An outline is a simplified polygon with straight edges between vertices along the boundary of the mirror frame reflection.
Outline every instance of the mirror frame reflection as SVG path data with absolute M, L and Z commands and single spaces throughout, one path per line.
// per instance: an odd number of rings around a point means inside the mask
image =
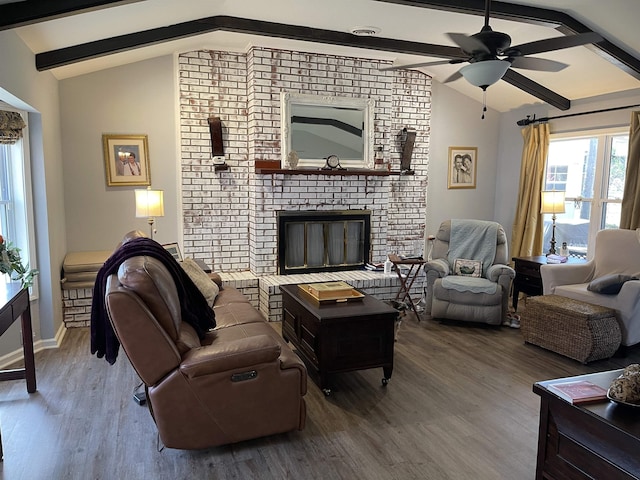
M 373 168 L 373 141 L 374 107 L 375 103 L 374 99 L 281 92 L 281 140 L 282 168 L 289 168 L 288 157 L 293 145 L 299 144 L 303 135 L 312 135 L 315 143 L 326 141 L 326 147 L 316 145 L 316 149 L 304 152 L 296 152 L 299 161 L 296 168 L 324 167 L 326 158 L 330 155 L 338 155 L 342 168 Z M 348 137 L 358 133 L 360 122 L 362 126 L 361 136 L 362 141 L 358 143 L 356 153 L 341 155 L 339 150 L 341 146 L 338 140 L 340 136 Z M 313 112 L 313 118 L 306 117 L 302 121 L 300 112 Z M 296 129 L 292 125 L 294 115 L 299 120 L 295 122 Z M 338 115 L 343 109 L 348 115 Z M 342 152 L 353 151 L 345 148 Z

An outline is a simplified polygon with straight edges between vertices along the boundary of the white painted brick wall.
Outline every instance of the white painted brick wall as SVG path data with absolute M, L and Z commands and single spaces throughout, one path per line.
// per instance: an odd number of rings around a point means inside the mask
M 63 320 L 66 328 L 81 327 L 88 327 L 90 324 L 90 316 L 93 293 L 93 289 L 90 288 L 86 289 L 62 289 L 63 315 Z
M 381 72 L 378 68 L 388 63 L 374 60 L 253 47 L 245 54 L 215 51 L 197 51 L 179 55 L 179 68 L 184 234 L 184 254 L 201 258 L 219 272 L 250 272 L 258 277 L 277 274 L 276 214 L 280 210 L 312 210 L 367 209 L 372 210 L 372 262 L 382 262 L 388 252 L 416 253 L 424 238 L 429 141 L 431 80 L 427 75 L 413 71 Z M 384 156 L 391 161 L 392 169 L 398 171 L 402 152 L 400 133 L 406 126 L 418 132 L 412 158 L 413 176 L 307 176 L 279 174 L 255 174 L 254 160 L 280 160 L 280 95 L 283 91 L 301 93 L 371 98 L 375 100 L 374 143 L 383 147 Z M 230 170 L 214 172 L 207 119 L 210 115 L 222 118 L 226 158 Z

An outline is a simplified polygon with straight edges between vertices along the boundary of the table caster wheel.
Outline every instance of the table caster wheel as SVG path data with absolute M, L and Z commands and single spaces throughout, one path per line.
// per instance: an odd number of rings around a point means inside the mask
M 386 378 L 382 378 L 381 382 L 382 384 L 382 386 L 386 387 L 388 384 L 390 380 L 391 379 Z
M 331 395 L 331 389 L 326 388 L 321 390 L 323 391 L 323 392 L 326 397 L 327 395 L 327 397 Z

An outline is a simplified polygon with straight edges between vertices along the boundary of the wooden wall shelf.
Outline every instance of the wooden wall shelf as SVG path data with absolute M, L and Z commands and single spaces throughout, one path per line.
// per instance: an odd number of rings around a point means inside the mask
M 321 175 L 354 176 L 380 176 L 403 175 L 414 175 L 413 171 L 402 172 L 398 171 L 388 171 L 364 169 L 325 170 L 321 169 L 293 169 L 271 168 L 264 168 L 256 167 L 255 173 L 260 174 L 274 174 L 297 175 Z

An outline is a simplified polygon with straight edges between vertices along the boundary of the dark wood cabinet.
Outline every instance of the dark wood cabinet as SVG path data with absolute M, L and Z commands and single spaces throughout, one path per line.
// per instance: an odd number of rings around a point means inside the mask
M 533 389 L 541 398 L 536 479 L 565 480 L 621 480 L 640 479 L 640 413 L 637 408 L 620 405 L 610 401 L 578 406 L 573 405 L 557 396 L 547 386 L 554 381 L 563 381 L 571 379 L 560 379 L 536 383 Z M 606 388 L 623 370 L 584 375 L 570 378 L 589 380 Z
M 298 285 L 285 285 L 280 287 L 283 298 L 282 336 L 291 343 L 307 366 L 311 377 L 326 394 L 330 393 L 330 374 L 379 367 L 383 368 L 383 384 L 387 383 L 392 376 L 395 321 L 398 315 L 397 310 L 367 294 L 361 301 L 328 305 L 319 305 L 300 291 Z
M 532 257 L 515 257 L 513 258 L 516 275 L 513 284 L 513 308 L 517 311 L 518 297 L 520 292 L 533 296 L 542 295 L 542 282 L 540 274 L 540 266 L 546 263 L 546 256 L 534 256 Z
M 517 310 L 519 292 L 532 296 L 543 295 L 543 288 L 540 270 L 541 266 L 547 264 L 547 257 L 543 255 L 538 256 L 520 257 L 513 257 L 514 267 L 516 274 L 513 284 L 513 299 L 512 301 L 514 310 Z M 568 261 L 561 265 L 580 263 L 584 263 L 585 260 L 569 257 Z

